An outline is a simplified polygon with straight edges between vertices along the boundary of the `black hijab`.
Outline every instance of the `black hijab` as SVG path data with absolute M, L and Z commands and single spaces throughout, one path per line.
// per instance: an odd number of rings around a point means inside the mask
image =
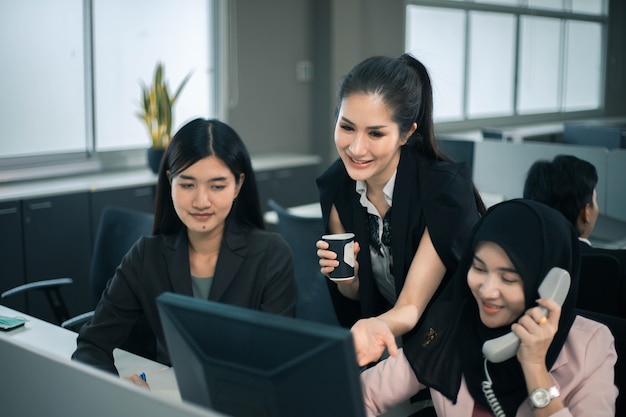
M 480 386 L 485 377 L 482 346 L 485 341 L 510 332 L 510 325 L 494 329 L 484 326 L 480 320 L 478 307 L 467 283 L 467 274 L 473 260 L 474 252 L 478 243 L 484 241 L 494 242 L 504 249 L 523 281 L 526 309 L 536 306 L 535 300 L 539 298 L 538 288 L 547 272 L 553 267 L 558 266 L 568 271 L 572 279 L 571 287 L 563 306 L 558 330 L 547 353 L 546 366 L 550 370 L 560 352 L 575 318 L 574 307 L 577 295 L 579 260 L 579 246 L 576 233 L 570 222 L 559 212 L 541 203 L 516 198 L 494 206 L 475 224 L 470 242 L 464 253 L 457 271 L 451 282 L 409 336 L 404 345 L 404 351 L 419 380 L 440 392 L 452 401 L 456 402 L 462 375 L 466 380 L 469 391 L 476 402 L 490 408 Z M 488 370 L 493 383 L 492 388 L 507 416 L 514 416 L 519 406 L 528 397 L 525 382 L 520 364 L 515 356 L 501 363 L 488 363 Z

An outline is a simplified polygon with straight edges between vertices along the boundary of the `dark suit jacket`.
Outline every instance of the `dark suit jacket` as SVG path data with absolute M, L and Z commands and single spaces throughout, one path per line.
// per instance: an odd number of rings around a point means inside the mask
M 621 265 L 622 270 L 626 275 L 626 249 L 610 249 L 593 247 L 584 241 L 580 241 L 580 249 L 581 255 L 587 253 L 597 253 L 609 255 L 617 258 Z
M 156 298 L 165 291 L 192 296 L 187 234 L 184 230 L 176 235 L 162 235 L 140 238 L 129 251 L 109 282 L 95 311 L 93 319 L 82 328 L 77 339 L 77 348 L 72 358 L 110 372 L 117 373 L 111 353 L 124 342 L 139 318 L 145 318 L 161 347 L 160 362 L 170 365 L 156 303 Z M 297 291 L 290 248 L 280 235 L 256 229 L 246 232 L 227 226 L 223 239 L 209 296 L 210 300 L 282 315 L 294 316 Z
M 601 271 L 593 272 L 589 277 L 581 276 L 580 291 L 586 291 L 585 294 L 579 294 L 581 305 L 587 305 L 586 309 L 601 312 L 608 314 L 620 315 L 626 317 L 626 250 L 622 249 L 612 249 L 592 247 L 587 242 L 580 240 L 580 252 L 583 257 L 581 262 L 585 262 L 584 255 L 593 255 L 598 254 L 611 256 L 619 262 L 621 270 L 621 278 L 620 282 L 616 282 L 609 278 L 611 275 L 601 276 L 596 275 Z M 586 271 L 590 268 L 583 268 L 582 271 Z M 612 288 L 606 288 L 610 284 Z M 599 287 L 600 283 L 604 284 Z
M 420 155 L 411 146 L 403 146 L 394 187 L 391 217 L 391 233 L 393 260 L 393 273 L 397 294 L 401 291 L 407 273 L 425 229 L 427 226 L 436 251 L 446 267 L 446 274 L 440 289 L 449 280 L 456 269 L 462 251 L 471 231 L 479 216 L 474 197 L 470 171 L 466 164 L 429 161 Z M 341 221 L 347 231 L 354 232 L 361 249 L 358 255 L 360 301 L 356 302 L 348 299 L 339 292 L 336 285 L 328 280 L 332 299 L 340 323 L 348 328 L 359 318 L 375 316 L 387 311 L 390 307 L 378 289 L 374 279 L 371 264 L 366 209 L 361 206 L 355 182 L 349 177 L 342 161 L 338 158 L 317 181 L 324 221 L 327 229 L 332 204 L 336 207 Z

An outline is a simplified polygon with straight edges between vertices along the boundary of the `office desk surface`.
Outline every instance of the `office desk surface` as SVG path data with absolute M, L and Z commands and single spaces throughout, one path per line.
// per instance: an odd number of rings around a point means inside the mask
M 25 325 L 19 328 L 5 332 L 0 332 L 0 338 L 9 338 L 21 345 L 42 352 L 47 356 L 55 357 L 64 360 L 71 361 L 71 356 L 75 349 L 77 333 L 0 305 L 0 315 L 12 317 L 20 317 L 26 319 Z M 145 373 L 152 392 L 180 403 L 181 401 L 173 369 L 164 365 L 116 348 L 114 352 L 115 363 L 121 376 Z
M 0 305 L 0 315 L 26 318 L 25 326 L 6 332 L 0 332 L 0 351 L 13 363 L 5 364 L 0 373 L 0 415 L 16 416 L 45 415 L 49 417 L 80 417 L 87 415 L 94 417 L 131 417 L 147 415 L 153 417 L 227 417 L 222 414 L 181 401 L 173 369 L 119 349 L 114 352 L 115 362 L 121 375 L 139 374 L 145 371 L 151 392 L 82 364 L 71 361 L 70 357 L 76 346 L 76 333 Z M 424 406 L 421 402 L 413 403 L 405 402 L 387 413 L 383 417 L 404 417 L 412 415 Z

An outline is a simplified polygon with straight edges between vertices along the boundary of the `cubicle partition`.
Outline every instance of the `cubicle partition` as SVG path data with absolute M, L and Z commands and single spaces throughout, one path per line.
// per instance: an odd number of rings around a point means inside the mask
M 606 213 L 626 221 L 626 149 L 612 149 L 608 154 L 607 183 Z
M 32 347 L 21 345 L 13 338 L 0 338 L 0 351 L 2 351 L 2 384 L 3 388 L 0 392 L 0 409 L 3 416 L 17 416 L 78 417 L 86 416 L 97 417 L 121 416 L 180 417 L 220 417 L 222 414 L 181 402 L 176 402 L 161 398 L 126 381 L 76 362 L 64 360 Z
M 115 365 L 122 376 L 145 372 L 151 391 L 141 388 L 125 380 L 70 359 L 72 353 L 76 347 L 76 333 L 36 318 L 0 305 L 0 316 L 19 317 L 26 319 L 25 325 L 16 329 L 0 333 L 0 351 L 2 355 L 0 378 L 0 415 L 5 416 L 90 417 L 133 416 L 221 417 L 223 414 L 182 402 L 172 368 L 119 349 L 114 350 Z
M 536 160 L 552 160 L 556 155 L 563 154 L 572 155 L 590 162 L 596 167 L 599 178 L 597 186 L 597 197 L 600 213 L 590 239 L 596 247 L 621 248 L 626 247 L 626 183 L 623 179 L 626 175 L 626 149 L 609 149 L 597 146 L 539 143 L 515 143 L 483 141 L 475 142 L 473 178 L 478 190 L 484 194 L 501 195 L 504 200 L 523 196 L 523 187 L 528 170 Z
M 575 121 L 565 122 L 564 127 L 562 141 L 567 144 L 572 144 L 592 146 L 601 146 L 609 149 L 620 148 L 626 148 L 626 122 L 622 119 L 602 121 Z
M 626 221 L 626 212 L 623 212 L 621 217 L 608 211 L 607 200 L 609 179 L 608 162 L 609 151 L 605 148 L 599 147 L 544 143 L 512 143 L 488 141 L 475 142 L 473 179 L 479 191 L 484 192 L 501 194 L 506 199 L 522 197 L 524 184 L 527 173 L 532 164 L 538 160 L 552 160 L 556 155 L 563 154 L 573 155 L 592 163 L 597 169 L 599 178 L 597 189 L 597 195 L 600 212 L 621 218 Z M 620 167 L 623 173 L 626 168 L 626 163 Z

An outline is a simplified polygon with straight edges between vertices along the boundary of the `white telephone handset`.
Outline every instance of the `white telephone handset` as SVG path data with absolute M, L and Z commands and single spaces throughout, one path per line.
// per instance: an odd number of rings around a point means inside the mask
M 548 298 L 554 300 L 557 304 L 562 305 L 569 291 L 571 280 L 569 273 L 564 269 L 557 267 L 553 267 L 546 276 L 538 289 L 539 296 L 542 298 Z M 485 342 L 482 349 L 483 354 L 487 360 L 493 363 L 500 363 L 516 355 L 520 342 L 519 338 L 513 331 L 502 336 Z M 547 315 L 549 313 L 545 308 L 541 307 Z

